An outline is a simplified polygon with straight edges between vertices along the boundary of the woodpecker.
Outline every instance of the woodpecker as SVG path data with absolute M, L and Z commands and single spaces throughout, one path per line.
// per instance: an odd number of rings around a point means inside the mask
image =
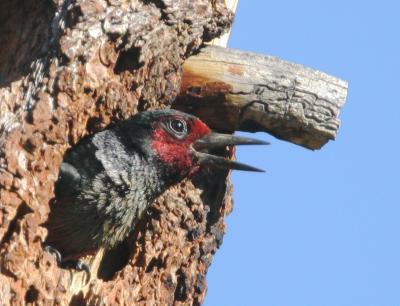
M 263 171 L 256 168 L 214 155 L 207 153 L 209 149 L 234 145 L 267 144 L 266 142 L 248 138 L 212 132 L 208 126 L 195 116 L 174 110 L 157 110 L 142 112 L 103 131 L 84 138 L 67 152 L 61 165 L 58 179 L 55 186 L 55 199 L 51 205 L 49 217 L 45 225 L 49 231 L 45 244 L 52 250 L 57 250 L 63 261 L 77 260 L 83 256 L 95 253 L 100 248 L 111 249 L 126 238 L 154 200 L 168 188 L 194 173 L 202 166 L 214 168 L 235 169 L 249 171 Z

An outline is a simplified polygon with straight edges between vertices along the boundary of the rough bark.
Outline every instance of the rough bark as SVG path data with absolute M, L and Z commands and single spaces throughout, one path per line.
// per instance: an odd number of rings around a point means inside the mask
M 208 175 L 204 173 L 169 190 L 156 202 L 129 241 L 114 254 L 106 254 L 102 257 L 98 275 L 85 287 L 80 274 L 58 267 L 53 256 L 42 250 L 42 244 L 47 234 L 41 224 L 46 221 L 53 192 L 53 187 L 64 152 L 85 135 L 98 131 L 110 123 L 145 109 L 169 106 L 180 89 L 181 67 L 183 60 L 204 42 L 212 39 L 230 26 L 231 15 L 221 0 L 156 0 L 129 1 L 119 0 L 2 0 L 0 4 L 0 176 L 0 304 L 77 305 L 180 305 L 201 304 L 206 290 L 205 275 L 213 254 L 221 242 L 224 231 L 223 216 L 231 210 L 229 181 L 225 172 Z
M 226 48 L 230 37 L 231 31 L 232 28 L 230 28 L 221 35 L 215 38 L 209 42 L 206 42 L 206 44 L 217 46 L 224 47 Z M 239 0 L 225 0 L 225 2 L 227 9 L 234 13 L 236 12 Z
M 345 102 L 347 94 L 347 82 L 303 66 L 286 62 L 272 56 L 263 56 L 252 53 L 213 46 L 204 48 L 195 56 L 190 57 L 183 66 L 183 79 L 180 96 L 174 103 L 174 107 L 195 114 L 204 120 L 212 127 L 220 130 L 231 131 L 239 130 L 256 132 L 265 131 L 277 137 L 303 146 L 310 149 L 319 149 L 331 139 L 335 139 L 340 122 L 338 118 L 340 109 Z

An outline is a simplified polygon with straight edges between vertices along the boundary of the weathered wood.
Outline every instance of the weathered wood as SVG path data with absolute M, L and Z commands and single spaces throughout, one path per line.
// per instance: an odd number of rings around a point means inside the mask
M 286 62 L 271 56 L 263 56 L 252 53 L 213 46 L 207 46 L 198 54 L 187 59 L 183 67 L 184 71 L 180 97 L 176 101 L 173 107 L 198 115 L 215 129 L 229 131 L 241 130 L 246 131 L 265 131 L 281 139 L 286 140 L 310 149 L 319 149 L 330 140 L 335 139 L 340 122 L 338 116 L 341 108 L 345 102 L 347 93 L 347 82 L 318 71 L 299 65 Z

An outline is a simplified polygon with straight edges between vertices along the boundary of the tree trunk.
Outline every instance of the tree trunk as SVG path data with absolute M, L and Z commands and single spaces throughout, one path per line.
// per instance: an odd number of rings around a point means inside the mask
M 184 59 L 198 49 L 203 42 L 209 41 L 229 28 L 232 17 L 222 0 L 159 0 L 155 1 L 89 0 L 2 0 L 0 4 L 0 192 L 0 304 L 75 305 L 196 305 L 203 301 L 206 290 L 205 276 L 213 255 L 222 240 L 224 229 L 223 217 L 231 210 L 230 185 L 225 171 L 211 174 L 203 173 L 172 188 L 158 199 L 128 241 L 115 252 L 110 252 L 99 257 L 98 272 L 86 286 L 81 273 L 59 268 L 53 256 L 43 251 L 42 244 L 47 234 L 42 224 L 47 218 L 60 163 L 66 150 L 86 135 L 100 130 L 109 124 L 145 109 L 168 107 L 180 90 L 181 67 Z
M 231 132 L 237 130 L 269 132 L 279 138 L 313 149 L 318 149 L 335 136 L 340 123 L 338 116 L 347 96 L 347 83 L 317 71 L 270 57 L 259 56 L 251 53 L 208 46 L 182 64 L 186 58 L 199 50 L 204 42 L 225 47 L 229 34 L 217 38 L 231 26 L 232 14 L 225 4 L 234 11 L 237 0 L 31 0 L 2 0 L 0 6 L 0 142 L 0 304 L 75 305 L 198 305 L 203 301 L 206 290 L 205 276 L 214 254 L 222 241 L 224 230 L 224 216 L 232 210 L 231 189 L 227 171 L 202 172 L 165 192 L 153 205 L 127 241 L 114 250 L 84 259 L 91 263 L 92 278 L 86 283 L 85 273 L 59 268 L 53 256 L 42 249 L 47 233 L 42 225 L 47 219 L 60 164 L 66 150 L 86 135 L 102 130 L 107 125 L 147 109 L 173 107 L 198 115 L 215 129 Z M 232 152 L 221 150 L 221 154 L 232 157 Z

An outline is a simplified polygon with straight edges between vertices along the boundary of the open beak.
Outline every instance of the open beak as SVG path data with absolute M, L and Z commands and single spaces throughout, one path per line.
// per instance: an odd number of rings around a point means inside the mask
M 242 163 L 241 163 L 218 156 L 202 152 L 200 151 L 216 148 L 221 148 L 226 146 L 239 145 L 267 145 L 270 143 L 259 140 L 245 137 L 240 137 L 227 134 L 212 133 L 196 141 L 193 146 L 197 160 L 200 165 L 208 165 L 212 167 L 227 169 L 233 169 L 238 170 L 259 172 L 263 172 L 265 171 Z

